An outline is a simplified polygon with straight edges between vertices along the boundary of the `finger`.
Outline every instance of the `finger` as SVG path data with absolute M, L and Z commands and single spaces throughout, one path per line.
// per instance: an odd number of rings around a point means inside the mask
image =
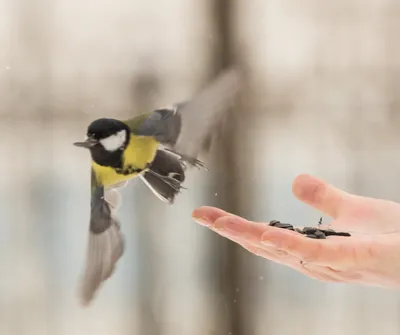
M 332 223 L 332 227 L 362 233 L 393 232 L 398 231 L 398 217 L 400 214 L 400 205 L 397 203 L 380 199 L 376 199 L 354 195 L 341 190 L 321 180 L 309 175 L 300 175 L 294 180 L 292 188 L 294 195 L 301 201 L 310 205 L 337 220 Z
M 210 227 L 214 232 L 235 242 L 246 248 L 249 246 L 265 249 L 267 253 L 275 252 L 275 257 L 285 256 L 289 255 L 286 252 L 265 246 L 261 243 L 260 238 L 264 231 L 262 224 L 250 222 L 242 218 L 232 218 L 228 216 L 224 216 L 216 220 L 212 226 Z M 235 226 L 240 226 L 241 231 L 228 229 L 231 224 L 231 220 L 235 222 Z
M 214 221 L 213 225 L 210 228 L 216 231 L 222 232 L 226 235 L 242 238 L 252 242 L 260 242 L 261 237 L 265 230 L 267 226 L 266 224 L 255 222 L 249 221 L 243 218 L 232 215 L 227 216 L 223 216 Z
M 251 253 L 255 255 L 274 262 L 283 265 L 287 266 L 308 276 L 311 276 L 311 273 L 306 269 L 301 266 L 301 261 L 297 258 L 289 254 L 285 251 L 263 245 L 262 243 L 253 236 L 249 234 L 245 236 L 241 235 L 233 235 L 222 229 L 218 229 L 214 231 L 224 237 L 238 244 L 245 249 Z
M 397 203 L 380 199 L 375 199 L 358 196 L 353 195 L 341 212 L 342 217 L 331 224 L 336 229 L 342 229 L 351 232 L 370 233 L 368 234 L 381 233 L 388 233 L 399 232 L 398 219 L 400 215 L 400 205 Z
M 234 242 L 253 254 L 275 262 L 287 265 L 294 264 L 299 264 L 300 261 L 286 252 L 281 250 L 279 250 L 262 245 L 260 242 L 253 239 L 247 239 L 243 236 L 237 236 L 230 234 L 223 230 L 214 230 L 217 234 L 228 239 L 233 242 Z
M 341 208 L 345 203 L 350 194 L 347 193 L 321 180 L 309 175 L 303 174 L 295 178 L 292 186 L 292 190 L 295 196 L 301 201 L 336 219 L 341 211 Z
M 234 215 L 221 209 L 209 206 L 203 206 L 196 209 L 192 212 L 192 218 L 198 223 L 205 226 L 210 226 L 219 218 L 223 216 L 227 216 Z
M 266 258 L 277 262 L 284 263 L 288 262 L 287 258 L 292 258 L 289 260 L 293 263 L 299 263 L 300 261 L 287 253 L 285 251 L 263 245 L 260 239 L 265 230 L 265 225 L 260 223 L 248 221 L 239 217 L 224 216 L 216 220 L 211 229 L 220 235 L 229 239 L 239 244 L 243 247 L 257 255 L 256 251 L 259 251 L 263 250 L 263 254 Z M 233 225 L 235 229 L 231 229 Z M 253 251 L 249 250 L 251 247 Z

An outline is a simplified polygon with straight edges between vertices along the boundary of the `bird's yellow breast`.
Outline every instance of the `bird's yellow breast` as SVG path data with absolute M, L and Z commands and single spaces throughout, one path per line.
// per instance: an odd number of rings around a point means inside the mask
M 158 147 L 158 143 L 153 137 L 137 136 L 131 134 L 130 141 L 123 153 L 123 167 L 127 167 L 130 166 L 135 169 L 146 169 L 147 164 L 152 162 L 155 156 Z M 112 168 L 99 165 L 92 161 L 92 166 L 99 184 L 107 187 L 117 183 L 125 181 L 136 177 L 139 173 L 132 173 L 127 175 L 119 174 Z

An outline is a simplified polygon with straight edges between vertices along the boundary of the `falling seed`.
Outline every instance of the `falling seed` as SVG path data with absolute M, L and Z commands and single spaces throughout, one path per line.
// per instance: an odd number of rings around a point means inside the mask
M 10 69 L 10 66 L 6 66 L 5 69 L 8 70 Z
M 215 193 L 215 196 L 219 195 L 217 194 L 219 193 Z
M 232 302 L 236 303 L 238 301 L 236 299 Z
M 263 276 L 259 276 L 259 280 L 262 280 L 260 281 L 264 280 L 264 277 Z
M 236 292 L 239 292 L 239 288 L 236 288 Z

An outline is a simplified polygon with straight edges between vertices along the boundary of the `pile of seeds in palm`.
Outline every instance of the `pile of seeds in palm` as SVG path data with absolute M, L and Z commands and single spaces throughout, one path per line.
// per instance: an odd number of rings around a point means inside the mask
M 307 237 L 317 239 L 326 239 L 327 236 L 344 236 L 348 237 L 352 235 L 346 232 L 337 232 L 331 229 L 322 229 L 315 227 L 305 227 L 302 229 L 293 227 L 293 225 L 287 223 L 283 223 L 279 221 L 275 220 L 271 220 L 273 221 L 270 221 L 269 226 L 275 227 L 278 228 L 286 229 L 294 231 L 304 235 Z M 319 222 L 319 226 L 322 222 L 322 217 Z

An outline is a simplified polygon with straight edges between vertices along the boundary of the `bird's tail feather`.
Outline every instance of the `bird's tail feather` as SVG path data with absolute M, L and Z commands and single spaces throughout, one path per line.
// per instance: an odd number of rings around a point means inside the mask
M 185 179 L 185 174 L 183 162 L 179 158 L 178 156 L 163 150 L 157 150 L 156 155 L 148 171 L 141 175 L 140 176 L 147 186 L 152 190 L 154 194 L 162 200 L 171 204 L 174 202 L 176 195 L 180 193 L 181 185 Z

